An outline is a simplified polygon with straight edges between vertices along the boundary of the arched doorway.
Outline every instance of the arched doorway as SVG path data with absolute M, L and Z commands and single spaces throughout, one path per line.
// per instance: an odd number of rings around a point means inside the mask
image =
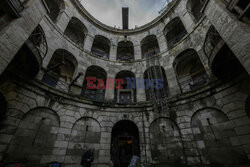
M 139 132 L 138 128 L 134 122 L 126 120 L 122 120 L 115 124 L 112 130 L 111 147 L 111 156 L 114 166 L 115 167 L 126 167 L 128 166 L 133 155 L 140 156 L 139 137 Z

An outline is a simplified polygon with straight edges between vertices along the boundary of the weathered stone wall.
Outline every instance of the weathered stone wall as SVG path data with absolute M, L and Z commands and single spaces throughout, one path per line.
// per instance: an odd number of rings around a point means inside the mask
M 142 163 L 161 163 L 178 161 L 189 165 L 198 164 L 207 164 L 215 162 L 228 163 L 249 163 L 250 155 L 250 123 L 248 107 L 250 90 L 249 76 L 234 78 L 229 82 L 223 82 L 214 76 L 211 69 L 211 64 L 204 52 L 204 43 L 208 29 L 212 24 L 249 74 L 249 44 L 250 38 L 249 25 L 237 20 L 233 14 L 229 12 L 220 0 L 209 0 L 205 8 L 203 17 L 197 22 L 186 8 L 188 0 L 182 0 L 157 22 L 153 22 L 143 28 L 132 30 L 128 32 L 124 32 L 107 27 L 97 23 L 76 7 L 72 0 L 65 1 L 65 5 L 54 23 L 46 13 L 46 9 L 42 1 L 36 0 L 28 2 L 21 18 L 15 19 L 0 32 L 0 91 L 7 103 L 7 109 L 5 115 L 1 115 L 0 140 L 0 161 L 5 162 L 27 160 L 33 163 L 39 163 L 43 164 L 54 161 L 58 161 L 68 166 L 79 166 L 81 156 L 87 147 L 95 147 L 95 157 L 94 166 L 109 166 L 112 128 L 118 122 L 122 120 L 129 120 L 135 123 L 139 130 L 140 155 Z M 79 97 L 87 68 L 93 65 L 103 68 L 107 74 L 107 78 L 115 78 L 118 73 L 123 70 L 130 71 L 138 78 L 142 79 L 148 64 L 141 54 L 141 41 L 149 35 L 155 35 L 158 41 L 160 52 L 158 56 L 160 64 L 165 70 L 170 95 L 168 99 L 169 109 L 160 113 L 154 112 L 151 102 L 146 102 L 145 90 L 137 88 L 137 104 L 129 105 L 120 105 L 112 103 L 114 96 L 114 90 L 105 90 L 105 103 L 98 103 Z M 4 71 L 8 65 L 38 24 L 44 29 L 48 51 L 37 76 L 33 79 L 9 75 Z M 53 55 L 58 49 L 63 49 L 72 54 L 77 62 L 73 78 L 80 72 L 84 74 L 78 80 L 68 93 L 49 86 L 41 82 L 44 72 L 51 60 Z M 176 57 L 188 49 L 195 49 L 211 81 L 199 89 L 189 92 L 181 93 L 173 63 Z M 168 50 L 168 45 L 163 31 L 168 22 L 179 16 L 188 33 L 172 49 Z M 84 42 L 84 50 L 63 34 L 72 17 L 79 19 L 88 30 Z M 129 41 L 133 42 L 135 53 L 135 62 L 116 62 L 117 44 L 124 39 L 125 33 Z M 90 54 L 95 35 L 102 35 L 111 41 L 109 61 Z M 176 114 L 174 118 L 169 116 L 170 111 Z

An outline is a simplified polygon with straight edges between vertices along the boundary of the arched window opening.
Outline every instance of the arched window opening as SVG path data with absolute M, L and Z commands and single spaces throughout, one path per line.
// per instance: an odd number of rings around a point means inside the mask
M 248 117 L 250 118 L 250 95 L 249 95 L 246 101 L 245 108 L 246 112 Z
M 126 120 L 122 120 L 115 124 L 113 128 L 112 129 L 111 146 L 110 150 L 111 156 L 114 166 L 126 167 L 129 166 L 131 160 L 133 155 L 140 157 L 140 150 L 139 131 L 137 126 L 134 122 Z
M 136 102 L 136 79 L 134 73 L 133 73 L 129 71 L 121 71 L 116 75 L 116 79 L 120 79 L 124 81 L 121 85 L 122 89 L 117 89 L 116 87 L 119 85 L 116 85 L 115 89 L 115 101 L 118 103 L 123 104 L 127 104 L 131 103 Z
M 84 79 L 83 87 L 82 96 L 89 99 L 94 101 L 103 102 L 105 97 L 105 90 L 104 86 L 106 85 L 107 74 L 105 70 L 100 67 L 96 66 L 89 66 L 87 70 L 85 76 L 85 81 Z M 93 81 L 94 86 L 91 88 L 88 87 L 88 80 L 91 80 L 91 82 Z
M 129 61 L 134 60 L 134 47 L 132 42 L 130 41 L 123 41 L 118 43 L 117 54 L 117 60 L 124 61 Z
M 197 148 L 199 152 L 203 158 L 201 163 L 205 165 L 209 163 L 214 165 L 217 164 L 217 166 L 227 164 L 228 166 L 233 165 L 237 166 L 237 165 L 249 164 L 248 159 L 242 148 L 231 144 L 232 139 L 237 139 L 237 135 L 235 131 L 232 123 L 225 114 L 221 111 L 211 108 L 207 108 L 201 110 L 197 112 L 193 115 L 191 123 L 192 131 L 194 136 L 194 140 L 196 143 Z
M 168 48 L 169 49 L 173 48 L 175 45 L 176 44 L 187 34 L 187 32 L 182 22 L 179 17 L 177 17 L 175 18 L 168 23 L 164 30 L 164 34 L 165 34 L 167 40 Z
M 25 165 L 30 166 L 41 166 L 41 160 L 44 164 L 49 162 L 50 159 L 45 158 L 53 155 L 53 151 L 54 145 L 57 139 L 58 131 L 60 126 L 60 122 L 59 117 L 55 112 L 49 109 L 45 108 L 37 108 L 28 112 L 20 122 L 15 134 L 12 139 L 9 145 L 9 148 L 6 153 L 3 161 L 7 164 L 12 164 L 25 161 Z
M 48 49 L 48 47 L 45 34 L 41 26 L 39 24 L 34 31 L 32 33 L 29 38 L 30 42 L 32 43 L 39 53 L 41 55 L 42 59 L 44 59 L 47 53 Z
M 169 93 L 168 92 L 168 87 L 166 75 L 164 70 L 163 67 L 157 66 L 150 66 L 144 73 L 144 77 L 145 83 L 144 81 L 145 86 L 146 98 L 147 101 L 154 100 L 160 100 L 168 97 Z M 159 81 L 160 79 L 160 83 Z
M 68 92 L 70 83 L 73 81 L 73 77 L 77 66 L 77 61 L 73 55 L 67 51 L 62 49 L 58 49 L 60 50 L 56 50 L 52 57 L 48 66 L 45 72 L 45 74 L 42 81 L 50 86 L 54 87 L 60 90 Z
M 142 57 L 143 58 L 147 58 L 157 55 L 160 51 L 157 39 L 155 35 L 150 35 L 152 36 L 149 36 L 143 39 L 141 43 Z
M 64 0 L 45 0 L 47 7 L 49 11 L 48 10 L 48 15 L 54 23 L 55 22 L 56 22 L 58 16 L 61 10 L 63 10 L 65 8 L 64 4 Z
M 228 46 L 225 44 L 219 51 L 215 56 L 211 65 L 212 67 L 212 71 L 216 77 L 217 76 L 220 79 L 224 81 L 229 81 L 241 75 L 243 75 L 247 73 L 245 69 Z
M 205 0 L 189 0 L 187 4 L 187 8 L 190 13 L 191 13 L 194 18 L 194 19 L 197 23 L 203 15 L 203 13 L 201 11 L 205 2 Z
M 91 51 L 93 54 L 98 56 L 104 58 L 108 59 L 109 58 L 110 46 L 110 41 L 106 38 L 102 36 L 97 35 L 96 37 L 95 35 L 95 37 Z
M 70 39 L 79 47 L 82 49 L 83 49 L 84 45 L 84 41 L 87 33 L 87 29 L 83 23 L 78 19 L 74 17 L 70 20 L 70 21 L 64 33 L 64 35 L 65 35 Z
M 174 68 L 176 72 L 178 82 L 183 93 L 191 90 L 194 90 L 200 87 L 208 82 L 208 77 L 204 68 L 203 64 L 202 64 L 196 51 L 192 49 L 182 52 L 180 55 L 178 55 L 174 62 Z
M 247 23 L 250 24 L 250 4 L 249 0 L 232 0 L 230 1 L 228 0 L 226 1 L 227 7 L 229 10 L 230 11 L 237 16 L 239 20 L 243 20 L 242 21 Z
M 152 122 L 149 128 L 151 151 L 153 160 L 159 163 L 159 166 L 167 166 L 171 165 L 176 166 L 183 164 L 185 164 L 185 159 L 181 135 L 178 127 L 175 122 L 167 118 L 158 118 Z

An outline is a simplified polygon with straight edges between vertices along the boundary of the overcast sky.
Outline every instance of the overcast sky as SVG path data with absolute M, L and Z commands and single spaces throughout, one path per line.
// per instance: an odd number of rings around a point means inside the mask
M 166 0 L 80 0 L 83 5 L 88 11 L 91 14 L 97 19 L 103 23 L 108 25 L 114 27 L 114 25 L 119 26 L 121 29 L 122 25 L 122 15 L 121 8 L 124 7 L 129 7 L 129 28 L 133 28 L 136 26 L 134 25 L 140 26 L 145 24 L 151 21 L 159 15 L 158 11 L 160 11 L 160 10 L 165 3 Z

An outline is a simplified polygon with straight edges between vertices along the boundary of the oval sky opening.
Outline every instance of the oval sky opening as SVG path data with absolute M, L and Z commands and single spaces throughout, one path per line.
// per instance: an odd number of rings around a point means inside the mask
M 128 7 L 129 9 L 129 29 L 134 29 L 135 27 L 139 27 L 144 25 L 150 22 L 160 15 L 160 11 L 172 0 L 80 0 L 81 3 L 86 10 L 94 17 L 98 20 L 107 25 L 113 27 L 118 28 L 122 28 L 122 7 Z

